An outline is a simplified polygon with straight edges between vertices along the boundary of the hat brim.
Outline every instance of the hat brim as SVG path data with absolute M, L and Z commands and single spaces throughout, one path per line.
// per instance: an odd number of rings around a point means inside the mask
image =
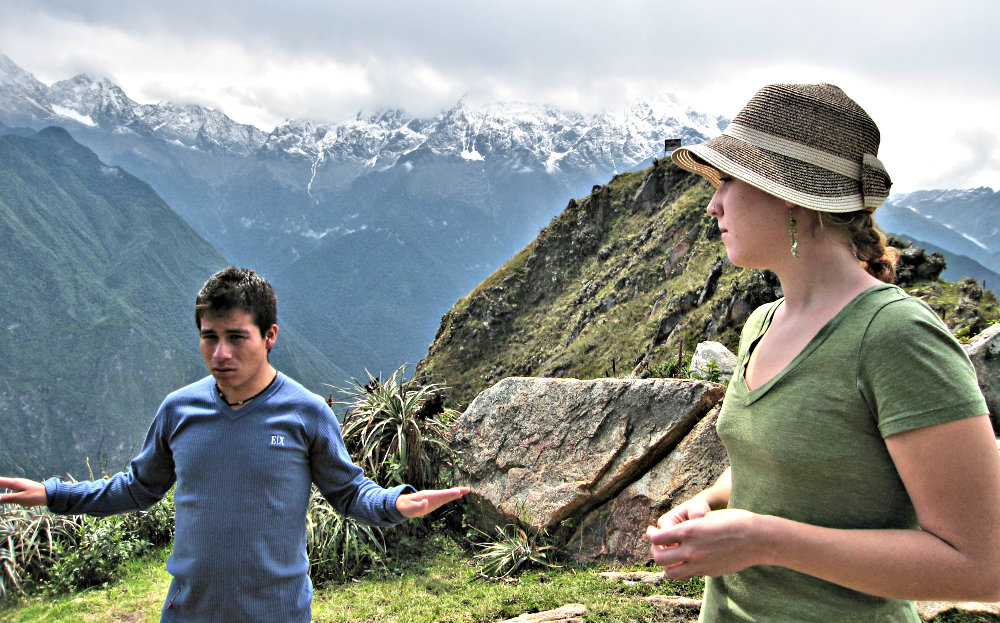
M 702 176 L 718 188 L 722 175 L 739 179 L 767 193 L 802 207 L 827 212 L 849 212 L 866 209 L 856 180 L 778 153 L 772 152 L 725 134 L 700 144 L 681 148 L 672 152 L 672 160 L 680 167 Z

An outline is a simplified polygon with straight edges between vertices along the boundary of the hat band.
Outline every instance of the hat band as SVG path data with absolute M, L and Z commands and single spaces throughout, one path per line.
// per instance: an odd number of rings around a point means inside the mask
M 747 167 L 716 150 L 703 144 L 691 146 L 688 150 L 701 158 L 710 165 L 735 177 L 772 195 L 809 209 L 830 212 L 849 212 L 865 208 L 865 202 L 861 192 L 836 196 L 823 196 L 796 189 L 777 182 Z M 679 164 L 686 164 L 690 158 L 679 158 L 676 150 L 673 155 L 674 160 L 680 160 Z M 700 170 L 689 169 L 698 173 L 712 179 Z
M 857 181 L 861 181 L 861 169 L 862 163 L 843 158 L 798 142 L 779 137 L 736 123 L 730 123 L 723 134 L 777 154 L 798 160 Z

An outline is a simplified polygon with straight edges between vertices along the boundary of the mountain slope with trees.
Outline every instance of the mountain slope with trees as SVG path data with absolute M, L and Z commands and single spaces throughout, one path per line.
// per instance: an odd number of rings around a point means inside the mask
M 170 391 L 205 375 L 193 322 L 193 300 L 204 280 L 227 261 L 168 207 L 149 186 L 119 168 L 103 164 L 93 152 L 73 140 L 64 129 L 50 128 L 31 136 L 0 135 L 0 301 L 0 330 L 3 334 L 0 385 L 0 473 L 38 478 L 68 472 L 79 478 L 87 476 L 85 458 L 96 471 L 100 462 L 127 459 L 139 445 L 160 401 Z M 275 363 L 321 393 L 324 383 L 338 382 L 347 377 L 288 327 L 275 351 Z

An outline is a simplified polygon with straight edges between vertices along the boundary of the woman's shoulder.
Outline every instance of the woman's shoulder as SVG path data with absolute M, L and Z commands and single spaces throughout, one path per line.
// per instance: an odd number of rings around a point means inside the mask
M 880 289 L 872 294 L 864 306 L 866 315 L 870 315 L 869 331 L 884 331 L 899 332 L 901 328 L 925 326 L 938 331 L 943 330 L 947 331 L 947 327 L 935 311 L 924 301 L 908 294 L 897 286 L 893 285 Z
M 744 327 L 760 326 L 766 322 L 776 308 L 784 301 L 783 297 L 770 302 L 762 304 L 755 309 L 746 320 Z
M 869 356 L 874 350 L 890 353 L 898 359 L 913 357 L 934 361 L 945 359 L 968 360 L 962 347 L 942 318 L 924 301 L 899 290 L 899 295 L 886 298 L 873 307 L 866 316 L 859 318 L 863 338 L 862 347 Z

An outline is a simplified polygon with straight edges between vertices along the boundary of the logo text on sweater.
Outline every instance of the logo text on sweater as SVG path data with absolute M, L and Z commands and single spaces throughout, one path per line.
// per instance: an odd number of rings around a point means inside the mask
M 275 446 L 285 446 L 285 437 L 282 435 L 270 435 L 270 445 Z

